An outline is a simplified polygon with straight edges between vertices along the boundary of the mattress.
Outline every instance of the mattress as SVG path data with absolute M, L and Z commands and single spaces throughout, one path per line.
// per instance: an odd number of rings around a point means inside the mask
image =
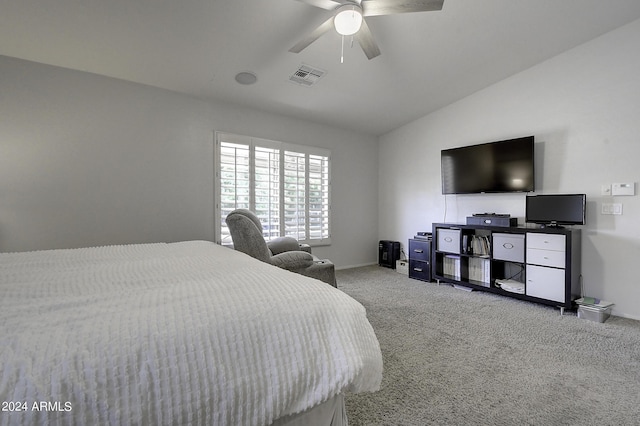
M 169 424 L 267 425 L 282 417 L 302 412 L 342 393 L 376 391 L 382 378 L 382 360 L 379 345 L 362 305 L 339 290 L 317 280 L 283 270 L 205 240 L 167 244 L 146 244 L 0 254 L 0 379 L 0 424 Z

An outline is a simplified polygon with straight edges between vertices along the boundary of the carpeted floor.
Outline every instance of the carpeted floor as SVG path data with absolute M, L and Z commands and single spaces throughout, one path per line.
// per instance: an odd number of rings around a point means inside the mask
M 640 425 L 640 322 L 613 316 L 602 324 L 578 318 L 573 311 L 559 316 L 559 309 L 476 291 L 466 292 L 447 285 L 417 281 L 386 268 L 371 266 L 337 271 L 338 287 L 366 306 L 369 319 L 380 341 L 384 362 L 383 382 L 379 392 L 347 396 L 346 403 L 350 426 L 397 425 Z

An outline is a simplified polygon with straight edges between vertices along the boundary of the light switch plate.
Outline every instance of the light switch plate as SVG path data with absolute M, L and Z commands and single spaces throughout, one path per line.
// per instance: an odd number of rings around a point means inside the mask
M 623 207 L 622 203 L 603 203 L 601 209 L 601 214 L 606 215 L 622 215 L 623 213 Z
M 629 183 L 612 183 L 612 194 L 610 195 L 617 196 L 631 196 L 635 195 L 635 185 L 634 181 Z

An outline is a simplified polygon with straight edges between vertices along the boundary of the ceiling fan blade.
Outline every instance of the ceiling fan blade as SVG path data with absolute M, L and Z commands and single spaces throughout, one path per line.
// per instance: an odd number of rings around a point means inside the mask
M 388 15 L 404 13 L 417 12 L 434 11 L 441 10 L 443 6 L 444 0 L 388 0 L 362 0 L 361 5 L 363 12 L 363 16 L 373 16 Z
M 307 47 L 321 36 L 333 28 L 333 21 L 334 17 L 332 16 L 324 22 L 309 34 L 303 39 L 294 45 L 289 51 L 293 53 L 298 53 Z
M 337 8 L 344 3 L 344 0 L 297 0 L 300 2 L 308 4 L 322 9 L 329 10 L 333 10 Z
M 358 42 L 369 60 L 376 57 L 380 55 L 381 53 L 379 49 L 365 20 L 363 20 L 360 30 L 354 35 L 355 38 Z

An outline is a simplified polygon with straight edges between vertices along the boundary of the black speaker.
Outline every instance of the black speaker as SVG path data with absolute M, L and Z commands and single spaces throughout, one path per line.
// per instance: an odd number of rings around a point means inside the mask
M 485 215 L 480 216 L 476 215 L 477 216 L 466 217 L 466 225 L 496 226 L 501 227 L 517 227 L 517 218 L 513 217 L 497 216 L 493 215 L 483 216 Z
M 394 269 L 396 268 L 396 261 L 400 259 L 400 243 L 397 241 L 383 240 L 379 240 L 379 247 L 378 262 L 380 266 L 388 267 Z

